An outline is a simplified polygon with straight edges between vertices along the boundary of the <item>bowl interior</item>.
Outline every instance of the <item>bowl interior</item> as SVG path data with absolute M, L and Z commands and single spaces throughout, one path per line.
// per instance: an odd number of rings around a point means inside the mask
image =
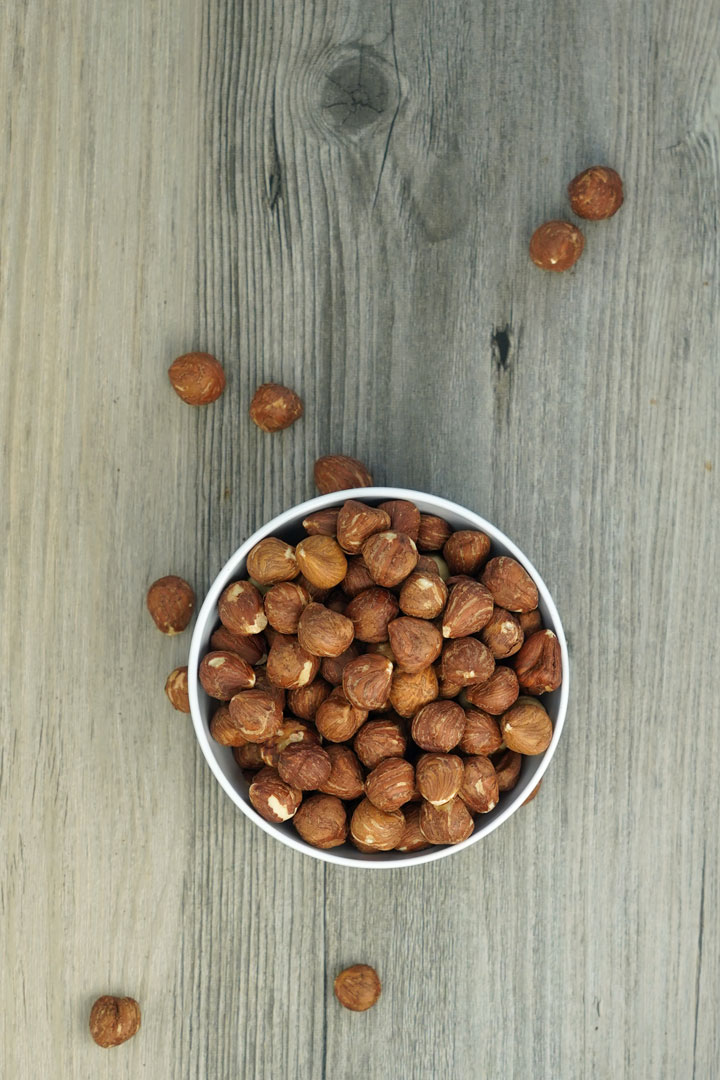
M 555 750 L 564 721 L 569 687 L 569 676 L 566 640 L 556 607 L 544 583 L 531 563 L 501 531 L 470 510 L 436 496 L 402 489 L 375 487 L 320 496 L 283 513 L 255 532 L 229 559 L 214 582 L 200 610 L 192 638 L 189 661 L 189 680 L 191 711 L 198 741 L 213 772 L 228 795 L 260 827 L 291 847 L 322 860 L 359 867 L 384 867 L 407 866 L 434 860 L 463 849 L 495 829 L 514 812 L 541 779 Z M 217 601 L 226 584 L 245 575 L 245 563 L 248 552 L 263 536 L 276 535 L 294 544 L 305 535 L 301 522 L 311 511 L 341 505 L 348 498 L 356 498 L 374 505 L 389 499 L 410 499 L 422 511 L 444 517 L 454 529 L 482 529 L 492 540 L 491 556 L 511 555 L 523 564 L 536 582 L 539 593 L 539 607 L 545 627 L 554 630 L 560 643 L 563 663 L 563 684 L 558 690 L 543 697 L 543 702 L 553 722 L 553 739 L 545 753 L 532 758 L 524 758 L 519 781 L 512 791 L 501 794 L 498 805 L 489 813 L 478 818 L 472 835 L 461 844 L 444 847 L 432 847 L 416 854 L 404 855 L 398 852 L 364 854 L 348 844 L 326 851 L 315 848 L 301 839 L 290 822 L 274 824 L 265 821 L 253 808 L 248 797 L 249 785 L 230 749 L 219 744 L 209 734 L 209 724 L 217 703 L 204 692 L 197 679 L 198 663 L 209 647 L 210 636 L 218 626 Z

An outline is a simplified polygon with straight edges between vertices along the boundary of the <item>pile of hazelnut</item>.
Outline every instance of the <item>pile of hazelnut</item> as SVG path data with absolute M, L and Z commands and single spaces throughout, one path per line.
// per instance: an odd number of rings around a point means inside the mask
M 552 722 L 540 698 L 561 684 L 561 653 L 556 635 L 542 626 L 535 583 L 518 561 L 506 556 L 492 557 L 490 538 L 478 530 L 453 531 L 446 521 L 400 499 L 374 506 L 349 498 L 336 508 L 319 510 L 302 521 L 306 535 L 295 546 L 278 537 L 263 538 L 247 555 L 247 578 L 229 584 L 218 601 L 219 623 L 197 673 L 206 694 L 220 702 L 209 725 L 213 738 L 231 750 L 249 780 L 249 798 L 256 811 L 270 823 L 291 822 L 305 842 L 326 850 L 350 841 L 361 852 L 415 852 L 432 845 L 457 844 L 471 835 L 477 815 L 488 813 L 518 781 L 523 755 L 543 754 L 552 739 Z M 352 459 L 332 458 L 328 469 L 344 471 Z M 354 483 L 369 483 L 356 474 Z

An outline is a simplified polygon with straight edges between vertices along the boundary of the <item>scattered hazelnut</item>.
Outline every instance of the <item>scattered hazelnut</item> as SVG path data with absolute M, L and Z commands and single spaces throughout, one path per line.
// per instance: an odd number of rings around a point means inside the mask
M 504 742 L 508 748 L 524 755 L 535 755 L 543 753 L 551 742 L 553 731 L 551 719 L 540 702 L 534 698 L 521 696 L 517 701 L 501 718 L 500 724 Z
M 582 219 L 599 220 L 610 218 L 617 212 L 623 203 L 623 188 L 622 181 L 618 173 L 609 167 L 593 166 L 578 174 L 568 185 L 568 194 L 573 212 Z
M 298 640 L 303 649 L 317 657 L 336 657 L 341 655 L 354 641 L 354 631 L 353 622 L 348 618 L 320 604 L 312 602 L 304 609 L 300 618 L 298 628 Z
M 423 552 L 440 552 L 452 533 L 450 525 L 439 516 L 421 513 L 417 542 L 418 549 Z
M 390 813 L 398 809 L 411 799 L 415 790 L 415 771 L 411 763 L 400 757 L 384 758 L 368 775 L 365 784 L 366 795 L 370 802 L 379 809 Z
M 264 765 L 260 752 L 261 748 L 259 744 L 246 742 L 241 745 L 232 748 L 232 753 L 235 760 L 239 767 L 245 771 L 257 770 Z
M 363 463 L 351 457 L 340 455 L 332 455 L 319 458 L 315 463 L 314 470 L 315 485 L 322 494 L 362 487 L 371 487 L 373 483 L 373 478 Z
M 337 541 L 332 537 L 321 535 L 311 535 L 300 541 L 296 548 L 296 555 L 300 569 L 305 578 L 318 587 L 325 589 L 332 589 L 344 579 L 347 569 L 347 560 Z
M 277 764 L 277 769 L 280 776 L 285 782 L 304 791 L 316 790 L 330 778 L 331 762 L 327 753 L 321 746 L 306 742 L 290 744 L 279 753 Z
M 557 272 L 565 271 L 577 262 L 584 248 L 584 238 L 582 232 L 573 224 L 565 221 L 553 220 L 545 223 L 537 228 L 533 234 L 530 243 L 530 258 L 540 268 Z
M 446 700 L 433 702 L 423 707 L 413 719 L 411 727 L 412 738 L 419 747 L 428 752 L 437 753 L 448 752 L 459 743 L 464 731 L 466 720 L 464 712 L 460 705 L 452 701 Z
M 292 580 L 298 576 L 299 568 L 295 549 L 290 545 L 275 537 L 266 537 L 257 543 L 248 554 L 247 561 L 247 570 L 250 576 L 257 582 L 263 585 L 271 585 L 283 581 Z
M 305 686 L 290 690 L 288 694 L 288 704 L 293 715 L 307 721 L 313 721 L 319 707 L 328 697 L 331 691 L 330 685 L 321 678 L 316 678 L 313 682 Z
M 305 799 L 295 815 L 293 822 L 297 831 L 303 840 L 316 847 L 323 849 L 329 849 L 343 844 L 347 838 L 348 828 L 346 810 L 340 799 L 332 795 L 316 794 Z
M 158 629 L 168 635 L 177 634 L 185 630 L 191 620 L 195 603 L 195 595 L 191 586 L 183 579 L 172 574 L 155 581 L 149 588 L 146 600 L 148 609 Z
M 346 554 L 355 555 L 359 554 L 364 543 L 371 535 L 388 529 L 390 525 L 390 516 L 384 510 L 370 506 L 356 500 L 347 500 L 339 512 L 337 520 L 337 540 L 340 546 Z
M 138 1002 L 129 997 L 120 997 L 105 995 L 97 999 L 91 1009 L 89 1020 L 90 1033 L 94 1041 L 103 1048 L 110 1048 L 121 1044 L 136 1034 L 141 1024 L 141 1014 Z
M 356 645 L 353 644 L 339 656 L 335 658 L 323 658 L 321 665 L 321 674 L 323 679 L 333 686 L 341 686 L 343 673 L 345 666 L 359 655 L 359 651 Z
M 400 809 L 388 813 L 378 808 L 366 797 L 358 805 L 353 812 L 350 823 L 350 832 L 353 839 L 372 851 L 385 851 L 394 849 L 400 841 L 404 828 L 405 818 Z
M 269 433 L 273 433 L 287 428 L 303 415 L 303 403 L 299 396 L 292 390 L 282 385 L 271 382 L 261 385 L 254 394 L 249 411 L 250 418 L 262 430 Z
M 217 651 L 230 651 L 238 654 L 252 666 L 259 665 L 267 656 L 267 643 L 263 634 L 257 634 L 249 636 L 234 634 L 221 624 L 213 633 L 210 639 L 210 648 Z
M 465 708 L 466 726 L 458 746 L 464 754 L 486 756 L 500 749 L 502 745 L 502 737 L 498 721 L 485 712 L 475 708 Z
M 238 747 L 246 744 L 247 740 L 232 718 L 227 704 L 223 704 L 216 710 L 211 719 L 209 727 L 211 736 L 222 745 L 233 747 Z
M 188 670 L 187 665 L 174 669 L 168 677 L 165 684 L 165 692 L 170 702 L 176 710 L 186 713 L 190 713 L 190 709 L 188 685 Z
M 280 755 L 288 746 L 300 744 L 309 745 L 320 745 L 320 739 L 316 731 L 312 729 L 305 724 L 293 718 L 283 718 L 278 730 L 260 745 L 260 755 L 264 763 L 268 766 L 276 767 Z
M 267 691 L 255 688 L 235 694 L 229 705 L 230 717 L 236 729 L 248 742 L 261 743 L 272 737 L 279 730 L 282 720 L 282 709 L 277 701 Z
M 448 538 L 443 547 L 443 556 L 452 574 L 466 574 L 472 576 L 477 575 L 487 559 L 490 549 L 490 539 L 485 533 L 475 530 L 458 530 Z
M 485 585 L 472 580 L 458 582 L 452 587 L 442 619 L 442 635 L 446 638 L 456 638 L 465 637 L 479 632 L 491 618 L 493 610 L 493 596 Z
M 443 641 L 440 631 L 428 620 L 403 616 L 390 622 L 388 629 L 390 644 L 397 661 L 398 666 L 405 671 L 415 673 L 424 670 L 436 660 L 442 651 Z
M 421 831 L 429 842 L 436 845 L 456 844 L 465 840 L 472 834 L 474 827 L 473 820 L 464 802 L 458 796 L 439 806 L 434 806 L 426 801 L 421 804 L 419 820 Z
M 472 813 L 486 813 L 490 811 L 497 805 L 499 798 L 498 780 L 492 763 L 487 756 L 472 756 L 465 759 L 463 780 L 459 793 L 460 797 Z
M 530 636 L 514 658 L 513 664 L 521 690 L 534 695 L 555 691 L 560 685 L 562 680 L 562 662 L 560 644 L 555 634 L 550 630 L 541 630 Z
M 207 353 L 195 352 L 181 355 L 169 366 L 168 375 L 173 389 L 185 403 L 197 406 L 209 404 L 219 398 L 225 388 L 226 382 L 224 370 L 215 357 Z
M 341 587 L 346 596 L 353 598 L 363 591 L 376 585 L 366 566 L 362 556 L 356 556 L 348 559 L 347 572 L 345 578 L 341 584 Z
M 485 683 L 493 673 L 495 665 L 494 659 L 489 649 L 474 637 L 453 638 L 444 646 L 440 663 L 440 674 L 444 680 L 464 686 L 476 683 Z
M 333 743 L 345 742 L 352 738 L 366 720 L 368 716 L 368 710 L 357 708 L 349 702 L 341 688 L 337 687 L 318 708 L 315 717 L 315 724 L 318 731 L 323 738 Z
M 343 672 L 343 691 L 350 702 L 358 708 L 370 711 L 383 709 L 388 701 L 393 668 L 392 662 L 380 655 L 365 654 L 347 664 Z
M 296 580 L 291 582 L 280 582 L 272 586 L 264 596 L 264 609 L 266 620 L 274 630 L 282 634 L 289 635 L 297 634 L 300 617 L 303 611 L 310 602 L 310 595 L 305 587 Z
M 337 522 L 340 511 L 336 508 L 326 508 L 315 511 L 303 520 L 302 525 L 305 531 L 309 535 L 324 535 L 335 536 L 337 531 Z
M 405 534 L 417 543 L 420 523 L 420 512 L 413 502 L 406 500 L 392 500 L 381 503 L 379 508 L 387 513 L 390 517 L 389 528 L 393 531 Z
M 542 783 L 542 778 L 523 802 L 522 805 L 526 805 L 535 799 L 541 787 Z
M 365 1011 L 374 1005 L 380 997 L 381 991 L 381 984 L 375 970 L 367 965 L 357 964 L 342 971 L 335 980 L 334 987 L 335 994 L 340 1003 L 346 1008 L 353 1011 Z
M 297 788 L 283 781 L 275 768 L 267 767 L 260 770 L 255 776 L 249 788 L 249 798 L 252 805 L 259 814 L 266 820 L 270 822 L 279 823 L 288 820 L 294 816 L 302 801 L 302 792 Z
M 434 806 L 442 805 L 455 797 L 460 790 L 463 780 L 464 773 L 463 760 L 455 754 L 433 754 L 429 753 L 421 756 L 418 761 L 416 767 L 417 788 L 421 796 Z
M 423 619 L 434 619 L 443 612 L 448 598 L 448 590 L 445 584 L 436 572 L 431 573 L 415 571 L 402 583 L 399 598 L 399 606 L 405 615 Z
M 320 790 L 324 793 L 332 795 L 345 800 L 353 800 L 363 795 L 365 789 L 362 769 L 355 753 L 348 747 L 336 744 L 324 747 L 331 761 L 331 773 L 327 780 L 321 785 Z
M 218 612 L 221 622 L 231 633 L 248 636 L 263 632 L 268 622 L 263 605 L 263 598 L 257 588 L 248 581 L 237 581 L 232 583 L 223 591 L 218 602 Z
M 532 611 L 538 605 L 538 590 L 531 577 L 518 561 L 505 555 L 491 559 L 486 565 L 481 577 L 482 583 L 490 590 L 495 604 L 512 612 Z
M 390 704 L 398 715 L 405 718 L 411 718 L 425 705 L 438 698 L 438 681 L 434 667 L 430 666 L 418 672 L 409 672 L 396 669 L 393 672 L 389 697 Z
M 227 651 L 219 650 L 209 652 L 204 656 L 199 666 L 198 675 L 202 687 L 209 696 L 227 701 L 240 691 L 252 688 L 255 684 L 256 678 L 255 673 L 251 666 L 237 654 Z
M 355 637 L 360 641 L 368 643 L 380 643 L 388 640 L 388 624 L 397 616 L 399 609 L 397 598 L 388 590 L 375 585 L 359 593 L 351 599 L 346 609 L 346 616 L 352 620 Z
M 355 736 L 353 743 L 353 748 L 359 759 L 366 768 L 373 769 L 384 759 L 394 757 L 403 757 L 407 748 L 407 739 L 402 726 L 398 721 L 390 717 L 367 720 L 360 728 Z
M 520 612 L 516 614 L 525 638 L 529 637 L 534 633 L 543 628 L 542 618 L 538 608 L 528 612 Z
M 406 805 L 403 811 L 405 819 L 405 824 L 402 836 L 396 850 L 407 853 L 413 853 L 427 848 L 429 843 L 420 829 L 420 805 Z
M 311 683 L 319 672 L 319 659 L 301 646 L 297 639 L 291 636 L 276 634 L 269 652 L 266 666 L 267 676 L 276 686 L 286 689 L 296 689 Z
M 502 792 L 512 790 L 518 781 L 522 765 L 522 755 L 514 751 L 505 749 L 493 762 L 498 782 L 499 791 Z
M 414 542 L 404 534 L 392 531 L 385 531 L 373 535 L 363 544 L 362 553 L 365 564 L 375 583 L 389 589 L 401 582 L 413 571 L 417 562 L 417 549 Z
M 519 686 L 517 677 L 512 669 L 504 665 L 497 665 L 493 673 L 487 682 L 483 684 L 468 686 L 465 692 L 468 702 L 481 710 L 494 716 L 500 715 L 513 705 L 519 694 Z

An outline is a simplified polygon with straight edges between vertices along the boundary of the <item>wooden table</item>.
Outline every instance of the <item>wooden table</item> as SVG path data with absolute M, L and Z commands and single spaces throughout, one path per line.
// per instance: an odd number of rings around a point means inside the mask
M 403 1080 L 714 1077 L 720 1065 L 718 597 L 720 12 L 717 0 L 675 3 L 380 0 L 38 1 L 7 0 L 0 13 L 0 89 L 3 108 L 0 201 L 0 358 L 4 535 L 0 842 L 5 870 L 0 883 L 0 1073 L 9 1078 L 217 1078 Z M 190 637 L 161 637 L 143 609 L 147 584 L 168 571 L 189 577 L 201 597 L 226 557 L 259 523 L 313 493 L 312 463 L 320 453 L 345 451 L 366 460 L 378 481 L 435 491 L 476 509 L 516 539 L 548 580 L 568 629 L 575 677 L 566 731 L 539 798 L 479 846 L 423 869 L 377 873 L 334 868 L 292 853 L 254 828 L 220 791 L 198 749 L 189 720 L 171 710 L 162 691 L 167 672 L 185 659 Z M 568 215 L 564 186 L 577 171 L 596 161 L 616 165 L 625 179 L 626 205 L 612 221 L 587 225 L 583 260 L 566 276 L 540 272 L 527 259 L 528 236 L 543 219 Z M 186 408 L 167 384 L 168 362 L 193 347 L 216 352 L 228 371 L 228 392 L 210 408 Z M 103 992 L 130 993 L 142 1002 L 143 1030 L 128 1045 L 104 1053 L 87 1034 L 89 1004 Z M 306 418 L 275 438 L 257 431 L 246 415 L 253 388 L 269 377 L 293 385 L 306 401 Z M 332 996 L 333 975 L 351 961 L 375 964 L 385 985 L 379 1006 L 363 1016 L 342 1011 Z

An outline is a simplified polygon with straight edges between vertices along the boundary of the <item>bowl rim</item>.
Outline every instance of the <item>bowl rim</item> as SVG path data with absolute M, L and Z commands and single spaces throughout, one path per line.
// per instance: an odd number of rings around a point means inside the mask
M 554 755 L 565 723 L 570 684 L 570 669 L 566 638 L 561 618 L 549 589 L 531 561 L 502 530 L 475 512 L 443 497 L 416 490 L 385 486 L 374 486 L 333 492 L 312 498 L 283 511 L 253 532 L 226 561 L 212 582 L 198 613 L 191 640 L 188 662 L 188 679 L 191 714 L 196 737 L 207 763 L 223 790 L 248 818 L 276 840 L 297 851 L 325 862 L 352 868 L 391 869 L 423 865 L 465 850 L 493 832 L 512 816 L 542 779 Z M 265 537 L 301 522 L 309 513 L 332 506 L 351 498 L 388 501 L 398 499 L 431 503 L 440 517 L 444 512 L 468 522 L 467 526 L 482 530 L 507 550 L 531 575 L 552 621 L 552 628 L 558 639 L 561 650 L 563 677 L 552 738 L 535 772 L 524 785 L 519 783 L 501 812 L 459 844 L 425 849 L 415 854 L 380 853 L 383 857 L 359 855 L 352 858 L 336 853 L 336 849 L 325 850 L 313 847 L 291 833 L 281 832 L 259 815 L 252 805 L 245 802 L 215 758 L 208 729 L 204 722 L 200 704 L 197 673 L 203 640 L 209 622 L 217 622 L 217 603 L 221 593 L 245 559 L 252 547 Z

